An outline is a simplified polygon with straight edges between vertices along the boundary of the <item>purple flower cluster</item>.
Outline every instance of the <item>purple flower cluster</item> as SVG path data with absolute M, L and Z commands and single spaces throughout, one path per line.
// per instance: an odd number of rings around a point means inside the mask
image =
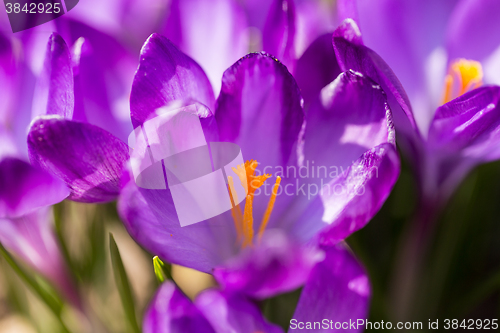
M 130 18 L 140 1 L 114 1 L 104 4 L 91 1 L 56 21 L 50 37 L 36 29 L 22 33 L 18 39 L 0 34 L 0 242 L 47 277 L 76 303 L 65 267 L 51 231 L 49 207 L 65 199 L 87 203 L 102 203 L 118 200 L 118 212 L 130 236 L 145 249 L 165 261 L 212 274 L 219 286 L 204 291 L 192 302 L 173 282 L 164 282 L 149 305 L 143 324 L 143 332 L 282 332 L 281 328 L 266 321 L 257 305 L 259 301 L 303 287 L 293 318 L 306 323 L 327 319 L 340 322 L 367 318 L 371 291 L 368 275 L 343 240 L 366 225 L 382 206 L 399 176 L 400 164 L 395 139 L 410 160 L 419 181 L 422 202 L 442 205 L 467 173 L 478 164 L 499 159 L 500 87 L 486 84 L 498 83 L 498 57 L 499 36 L 483 34 L 487 27 L 498 26 L 499 4 L 494 0 L 458 1 L 338 1 L 335 7 L 318 0 L 233 1 L 172 0 L 167 9 L 161 1 L 153 1 L 137 12 L 138 21 Z M 248 182 L 275 184 L 271 193 L 250 194 L 240 206 L 197 224 L 181 227 L 170 190 L 139 188 L 131 174 L 126 136 L 135 129 L 151 135 L 144 122 L 167 111 L 193 105 L 208 141 L 232 142 L 242 148 Z M 338 176 L 301 179 L 260 174 L 268 167 L 273 170 L 305 167 L 309 163 L 343 170 Z M 191 128 L 181 123 L 168 133 L 172 146 L 189 144 Z M 313 195 L 278 195 L 275 189 L 300 185 L 306 188 L 322 188 Z M 105 19 L 90 16 L 93 7 L 122 9 Z M 16 42 L 25 47 L 25 59 L 17 59 Z M 138 53 L 138 45 L 153 31 L 161 31 L 150 35 Z M 170 14 L 157 15 L 160 8 Z

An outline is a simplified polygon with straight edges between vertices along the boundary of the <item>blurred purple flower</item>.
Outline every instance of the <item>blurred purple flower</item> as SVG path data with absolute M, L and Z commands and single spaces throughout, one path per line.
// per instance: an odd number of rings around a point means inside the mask
M 337 25 L 337 19 L 333 2 L 318 0 L 211 0 L 174 0 L 170 1 L 152 0 L 146 4 L 137 0 L 119 0 L 101 1 L 89 0 L 79 4 L 77 11 L 72 11 L 65 16 L 70 22 L 69 26 L 77 38 L 81 36 L 86 38 L 89 30 L 98 30 L 127 46 L 138 51 L 143 42 L 151 33 L 158 32 L 166 36 L 182 51 L 199 63 L 206 73 L 217 97 L 220 90 L 220 83 L 223 72 L 238 59 L 251 51 L 265 51 L 276 57 L 288 67 L 289 71 L 293 73 L 295 62 L 314 39 L 322 34 L 333 31 Z M 108 50 L 112 48 L 108 45 L 101 45 Z
M 500 3 L 493 0 L 469 1 L 405 1 L 382 0 L 378 1 L 358 1 L 345 10 L 342 15 L 355 19 L 344 22 L 334 35 L 333 44 L 341 70 L 352 69 L 369 77 L 381 85 L 388 95 L 398 132 L 398 141 L 406 151 L 417 174 L 424 205 L 436 206 L 446 201 L 456 187 L 472 168 L 479 164 L 498 159 L 500 155 L 498 131 L 500 127 L 500 89 L 497 85 L 480 87 L 483 83 L 500 84 L 499 67 L 500 35 L 486 32 L 500 30 L 500 24 L 497 15 L 500 11 Z M 373 51 L 362 43 L 360 29 L 363 33 L 363 40 Z M 341 7 L 349 2 L 340 1 Z M 354 21 L 359 22 L 360 28 Z
M 307 166 L 312 163 L 343 170 L 331 178 L 299 179 L 283 177 L 281 187 L 300 185 L 318 190 L 312 195 L 297 193 L 290 196 L 262 193 L 246 201 L 243 222 L 230 211 L 200 223 L 184 227 L 180 225 L 169 190 L 150 190 L 138 187 L 133 180 L 124 184 L 119 200 L 119 212 L 130 234 L 144 247 L 167 261 L 213 274 L 224 290 L 259 298 L 265 298 L 297 288 L 305 283 L 317 287 L 315 272 L 319 265 L 340 265 L 328 254 L 331 248 L 355 231 L 363 227 L 379 209 L 387 197 L 399 174 L 399 161 L 395 148 L 391 114 L 383 91 L 370 79 L 352 72 L 345 72 L 320 92 L 304 115 L 302 99 L 294 79 L 284 66 L 273 57 L 263 53 L 249 54 L 225 71 L 220 95 L 216 102 L 208 79 L 199 65 L 176 48 L 168 39 L 155 34 L 147 40 L 142 50 L 140 65 L 135 77 L 131 97 L 131 116 L 134 127 L 142 129 L 146 136 L 151 129 L 141 124 L 158 114 L 158 109 L 180 100 L 184 104 L 197 103 L 196 113 L 200 118 L 207 141 L 233 142 L 240 146 L 245 157 L 255 159 L 263 169 Z M 195 139 L 185 135 L 190 129 L 178 127 L 171 134 L 170 146 Z M 266 216 L 254 236 L 253 220 L 250 216 Z M 363 297 L 359 299 L 366 311 L 369 290 L 364 272 L 365 285 Z M 314 243 L 326 248 L 326 261 L 321 259 L 322 251 Z M 258 176 L 259 181 L 265 182 L 265 176 Z M 269 197 L 275 206 L 268 206 Z
M 59 35 L 54 33 L 49 39 L 44 67 L 39 79 L 35 96 L 35 106 L 34 112 L 37 116 L 33 121 L 30 127 L 28 137 L 28 149 L 31 162 L 61 179 L 67 184 L 71 191 L 69 199 L 81 202 L 103 202 L 115 200 L 120 190 L 120 179 L 123 165 L 128 159 L 128 146 L 112 134 L 97 126 L 90 124 L 87 120 L 86 106 L 80 98 L 82 84 L 80 62 L 85 44 L 77 43 L 74 48 L 73 57 L 64 41 Z
M 337 24 L 334 5 L 324 1 L 316 0 L 311 1 L 275 0 L 242 1 L 228 0 L 205 1 L 201 0 L 173 0 L 170 5 L 170 12 L 165 21 L 164 28 L 158 30 L 167 37 L 182 51 L 198 62 L 205 71 L 213 86 L 217 97 L 220 89 L 220 80 L 224 71 L 232 64 L 250 51 L 258 51 L 263 50 L 279 59 L 292 73 L 296 61 L 315 38 L 325 33 L 333 31 Z
M 0 106 L 0 241 L 6 249 L 23 260 L 36 270 L 47 278 L 71 301 L 78 305 L 78 300 L 56 241 L 52 226 L 50 206 L 64 200 L 69 194 L 69 190 L 62 181 L 35 167 L 24 161 L 23 150 L 23 144 L 16 142 L 15 133 L 19 128 L 15 120 L 16 116 L 22 117 L 14 111 L 18 106 L 22 110 L 22 98 L 31 89 L 24 79 L 32 80 L 26 73 L 24 64 L 18 60 L 23 57 L 15 52 L 14 45 L 11 39 L 0 34 L 0 67 L 1 94 L 6 93 L 2 101 L 7 102 Z M 3 82 L 2 74 L 7 76 Z M 26 90 L 21 89 L 22 85 Z M 24 87 L 21 82 L 25 83 Z

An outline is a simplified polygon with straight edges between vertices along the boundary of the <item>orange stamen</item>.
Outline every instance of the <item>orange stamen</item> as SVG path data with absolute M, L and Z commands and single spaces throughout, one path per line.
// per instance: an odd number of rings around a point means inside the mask
M 237 192 L 235 191 L 233 179 L 231 176 L 228 176 L 228 181 L 229 191 L 231 203 L 231 212 L 237 234 L 237 242 L 241 241 L 243 233 L 243 222 L 241 209 L 239 205 L 234 203 L 238 202 Z
M 252 212 L 253 208 L 253 197 L 252 195 L 248 195 L 246 200 L 243 221 L 243 230 L 244 238 L 242 247 L 244 248 L 252 244 L 253 236 L 254 233 L 253 228 L 253 216 Z
M 462 59 L 458 59 L 451 63 L 448 73 L 445 78 L 445 86 L 443 98 L 443 104 L 449 102 L 449 101 L 462 95 L 467 92 L 482 86 L 483 73 L 481 64 L 477 61 Z
M 232 207 L 231 211 L 237 234 L 238 242 L 242 240 L 242 247 L 252 246 L 254 237 L 253 220 L 253 203 L 255 191 L 262 186 L 271 175 L 267 174 L 254 176 L 258 163 L 256 160 L 251 160 L 232 168 L 232 169 L 238 177 L 247 195 L 243 215 L 238 204 L 238 200 L 236 192 L 234 188 L 234 182 L 232 177 L 228 176 L 228 185 Z M 259 229 L 258 238 L 258 242 L 261 239 L 271 215 L 275 202 L 279 185 L 282 178 L 277 177 L 268 205 Z
M 261 239 L 263 235 L 271 214 L 274 207 L 278 189 L 281 181 L 281 177 L 278 176 L 274 185 L 270 199 L 260 226 L 258 234 L 258 242 L 260 243 Z

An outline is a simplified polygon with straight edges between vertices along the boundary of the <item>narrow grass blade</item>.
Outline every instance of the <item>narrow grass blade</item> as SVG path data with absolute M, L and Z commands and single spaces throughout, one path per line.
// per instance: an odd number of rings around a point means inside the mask
M 43 277 L 39 276 L 34 277 L 24 270 L 10 254 L 0 242 L 0 252 L 2 256 L 15 272 L 26 284 L 49 308 L 55 315 L 58 319 L 64 332 L 70 332 L 61 318 L 62 311 L 64 307 L 64 303 L 59 296 L 57 291 L 53 289 L 50 283 L 46 282 Z
M 130 326 L 131 331 L 136 333 L 140 333 L 140 330 L 138 326 L 132 293 L 128 278 L 121 258 L 119 250 L 112 234 L 110 232 L 109 236 L 110 250 L 112 265 L 113 270 L 116 284 L 121 298 L 124 311 Z

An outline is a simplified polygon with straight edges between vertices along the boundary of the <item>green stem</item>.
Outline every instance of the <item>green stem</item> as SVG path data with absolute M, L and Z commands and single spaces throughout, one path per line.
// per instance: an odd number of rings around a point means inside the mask
M 0 252 L 3 257 L 21 279 L 33 290 L 49 308 L 55 315 L 57 317 L 64 332 L 70 333 L 63 320 L 61 316 L 64 304 L 58 295 L 57 295 L 55 290 L 48 291 L 41 287 L 39 283 L 24 270 L 14 259 L 0 242 Z
M 110 251 L 115 280 L 120 296 L 125 314 L 129 322 L 131 331 L 137 333 L 141 333 L 137 322 L 134 304 L 134 301 L 130 285 L 121 257 L 119 250 L 112 234 L 110 232 L 109 237 L 109 241 Z
M 463 298 L 463 301 L 458 304 L 453 308 L 451 313 L 455 314 L 458 316 L 462 316 L 467 313 L 468 310 L 481 303 L 485 299 L 490 296 L 496 291 L 500 288 L 500 270 L 491 276 L 487 281 L 481 284 L 481 285 L 474 289 Z
M 411 222 L 407 230 L 403 234 L 399 247 L 398 256 L 396 260 L 395 268 L 392 285 L 391 297 L 393 320 L 404 321 L 415 319 L 415 311 L 421 306 L 418 292 L 419 288 L 422 284 L 423 270 L 426 255 L 427 256 L 432 237 L 435 231 L 435 221 L 439 212 L 439 205 L 430 201 L 422 201 L 415 217 Z

